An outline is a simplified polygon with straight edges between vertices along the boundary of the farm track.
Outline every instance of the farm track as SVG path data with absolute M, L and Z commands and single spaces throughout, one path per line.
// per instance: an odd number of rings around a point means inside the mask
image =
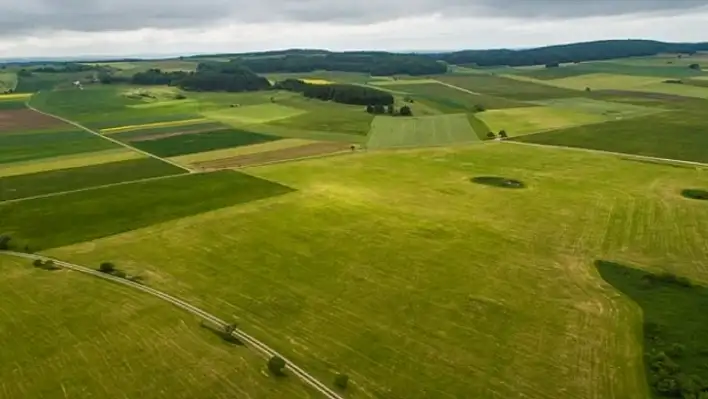
M 435 80 L 435 82 L 444 86 L 446 86 L 469 94 L 476 95 L 484 95 L 481 93 L 475 92 L 467 89 L 444 82 L 439 80 Z
M 226 322 L 188 303 L 163 292 L 134 282 L 107 274 L 82 266 L 39 255 L 14 252 L 10 251 L 1 251 L 0 254 L 31 260 L 52 261 L 56 265 L 68 270 L 72 270 L 133 288 L 159 298 L 193 314 L 222 328 L 228 326 Z M 278 356 L 285 360 L 286 368 L 311 387 L 329 399 L 344 399 L 342 397 L 292 362 L 259 340 L 236 328 L 232 335 L 267 357 Z
M 62 121 L 87 132 L 106 140 L 113 142 L 113 143 L 155 159 L 172 165 L 193 174 L 196 171 L 172 161 L 142 150 L 120 141 L 109 137 L 71 120 L 59 116 L 37 109 L 30 104 L 31 98 L 24 102 L 27 108 L 37 113 Z
M 601 154 L 619 156 L 619 157 L 658 162 L 665 163 L 671 163 L 704 168 L 708 168 L 708 163 L 703 163 L 699 162 L 649 156 L 626 153 L 592 149 L 557 145 L 520 142 L 511 140 L 504 140 L 503 143 L 509 143 L 519 145 L 531 146 L 547 148 L 555 148 L 563 150 L 571 150 Z

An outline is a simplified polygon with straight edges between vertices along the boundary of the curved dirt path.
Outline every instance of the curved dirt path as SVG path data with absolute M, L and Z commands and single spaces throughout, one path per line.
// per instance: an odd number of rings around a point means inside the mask
M 139 149 L 130 145 L 102 134 L 78 123 L 62 117 L 37 109 L 30 104 L 32 97 L 30 97 L 25 103 L 26 107 L 31 110 L 38 113 L 64 122 L 101 138 L 109 141 L 133 151 L 140 153 L 149 157 L 172 165 L 193 174 L 194 170 L 167 159 Z
M 15 252 L 11 251 L 0 251 L 1 254 L 32 260 L 52 261 L 56 265 L 66 269 L 75 271 L 120 284 L 139 290 L 159 298 L 204 319 L 213 323 L 222 328 L 226 326 L 226 322 L 186 302 L 155 289 L 124 279 L 107 274 L 82 266 L 39 255 Z M 344 399 L 342 397 L 302 369 L 267 345 L 238 329 L 231 334 L 267 357 L 278 356 L 285 360 L 286 368 L 303 381 L 328 399 Z

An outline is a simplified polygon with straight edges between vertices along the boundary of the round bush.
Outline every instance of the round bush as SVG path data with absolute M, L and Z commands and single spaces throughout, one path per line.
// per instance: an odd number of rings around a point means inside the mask
M 700 200 L 708 200 L 708 190 L 694 189 L 686 189 L 681 192 L 681 195 L 685 197 L 686 198 Z
M 521 189 L 527 187 L 523 182 L 516 180 L 502 177 L 488 176 L 481 176 L 470 179 L 475 183 L 496 187 L 510 189 Z

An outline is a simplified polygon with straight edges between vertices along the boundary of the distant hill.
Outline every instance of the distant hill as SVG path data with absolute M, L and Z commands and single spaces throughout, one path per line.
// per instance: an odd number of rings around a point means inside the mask
M 708 42 L 698 43 L 669 43 L 647 40 L 606 40 L 542 47 L 538 48 L 515 50 L 504 49 L 488 50 L 467 50 L 449 53 L 441 53 L 429 55 L 439 60 L 458 65 L 469 64 L 475 64 L 479 66 L 522 66 L 591 61 L 642 56 L 650 56 L 662 53 L 683 53 L 690 54 L 700 51 L 708 51 Z

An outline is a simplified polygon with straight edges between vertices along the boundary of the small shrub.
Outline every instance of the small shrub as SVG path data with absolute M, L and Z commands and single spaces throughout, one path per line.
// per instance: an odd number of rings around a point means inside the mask
M 44 262 L 40 259 L 35 259 L 32 263 L 34 267 L 40 268 L 44 266 Z
M 681 192 L 682 196 L 686 198 L 698 200 L 708 200 L 708 190 L 696 189 L 686 189 Z
M 506 131 L 505 130 L 501 130 L 498 135 L 499 135 L 499 137 L 504 139 L 509 137 L 508 136 L 508 135 Z
M 116 271 L 115 265 L 113 263 L 107 262 L 103 262 L 100 266 L 99 271 L 103 272 L 104 273 L 110 274 Z
M 480 104 L 476 104 L 473 108 L 474 112 L 477 113 L 478 113 L 486 111 L 486 107 L 484 105 Z
M 402 116 L 412 116 L 413 114 L 412 109 L 408 106 L 404 106 L 400 108 L 399 114 Z
M 185 94 L 180 93 L 175 96 L 175 99 L 179 100 L 183 100 L 188 98 L 184 95 Z
M 268 368 L 274 375 L 279 376 L 285 376 L 284 370 L 286 365 L 285 360 L 278 356 L 272 356 L 268 361 Z
M 7 235 L 0 235 L 0 250 L 8 250 L 10 249 L 10 245 L 11 237 Z
M 491 132 L 490 132 L 488 133 L 487 134 L 487 138 L 491 140 L 491 139 L 495 139 L 496 137 L 495 133 Z
M 127 277 L 126 273 L 120 270 L 117 270 L 112 273 L 112 274 L 117 277 L 126 279 L 125 278 Z
M 334 381 L 334 385 L 339 388 L 342 389 L 346 389 L 348 385 L 349 377 L 348 375 L 339 373 L 335 378 Z
M 667 355 L 668 355 L 673 358 L 678 358 L 682 357 L 685 352 L 685 346 L 681 344 L 675 343 L 670 346 L 670 347 L 667 351 Z
M 691 69 L 696 70 L 701 70 L 701 68 L 699 64 L 692 64 L 688 67 Z
M 682 80 L 678 79 L 670 79 L 663 81 L 663 83 L 676 84 L 684 84 L 684 82 Z

